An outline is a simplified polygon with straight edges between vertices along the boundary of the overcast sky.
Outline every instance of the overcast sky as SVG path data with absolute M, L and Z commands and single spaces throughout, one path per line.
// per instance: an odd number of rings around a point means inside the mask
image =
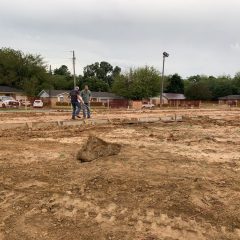
M 162 52 L 166 51 L 171 54 L 166 63 L 166 74 L 178 73 L 185 77 L 195 74 L 220 75 L 225 74 L 233 75 L 240 70 L 240 0 L 14 0 L 0 0 L 0 47 L 9 47 L 27 52 L 41 54 L 53 68 L 65 64 L 72 70 L 70 50 L 75 50 L 77 59 L 77 74 L 81 73 L 83 67 L 94 62 L 103 60 L 108 61 L 113 65 L 118 65 L 124 69 L 146 65 L 154 66 L 161 71 L 162 63 Z

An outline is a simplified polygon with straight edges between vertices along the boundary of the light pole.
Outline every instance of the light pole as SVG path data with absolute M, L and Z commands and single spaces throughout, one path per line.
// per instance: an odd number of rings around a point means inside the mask
M 72 59 L 73 67 L 73 73 L 74 85 L 74 89 L 76 86 L 76 79 L 75 66 L 76 57 L 75 56 L 75 51 L 74 50 L 72 51 L 73 55 Z
M 165 58 L 170 56 L 169 55 L 167 52 L 163 52 L 163 61 L 162 76 L 161 86 L 160 101 L 160 108 L 162 108 L 163 100 L 163 95 L 164 81 L 164 77 L 165 63 Z

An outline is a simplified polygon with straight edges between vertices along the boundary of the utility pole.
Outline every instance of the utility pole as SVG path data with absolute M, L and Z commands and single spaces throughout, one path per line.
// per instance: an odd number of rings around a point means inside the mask
M 163 52 L 163 60 L 162 75 L 161 87 L 160 98 L 160 108 L 162 108 L 163 102 L 163 94 L 164 82 L 164 78 L 165 64 L 165 58 L 170 56 L 169 55 L 167 52 Z
M 75 66 L 76 57 L 75 56 L 75 51 L 74 50 L 72 51 L 73 55 L 72 59 L 73 67 L 73 71 L 74 85 L 74 89 L 76 86 L 76 79 Z

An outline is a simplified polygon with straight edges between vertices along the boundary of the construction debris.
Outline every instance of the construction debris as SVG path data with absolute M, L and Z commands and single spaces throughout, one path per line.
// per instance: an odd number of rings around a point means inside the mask
M 87 141 L 77 155 L 77 159 L 81 161 L 82 162 L 90 162 L 99 158 L 104 157 L 116 155 L 120 152 L 121 149 L 121 145 L 113 143 L 109 143 L 99 138 L 94 136 L 90 136 Z

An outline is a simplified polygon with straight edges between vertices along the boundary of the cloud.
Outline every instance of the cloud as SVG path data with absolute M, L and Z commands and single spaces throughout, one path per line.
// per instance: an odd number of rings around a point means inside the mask
M 240 51 L 240 45 L 237 41 L 236 43 L 230 45 L 230 46 L 233 50 L 237 50 Z
M 238 30 L 240 0 L 227 1 L 223 0 L 147 0 L 60 0 L 41 0 L 18 0 L 13 3 L 8 0 L 1 0 L 0 18 L 1 46 L 17 48 L 30 52 L 42 53 L 53 67 L 63 64 L 71 65 L 69 50 L 75 49 L 78 60 L 78 73 L 81 73 L 83 67 L 96 61 L 107 60 L 111 63 L 120 65 L 122 67 L 143 65 L 147 64 L 155 66 L 161 70 L 162 52 L 166 50 L 172 53 L 165 67 L 168 74 L 177 72 L 185 76 L 204 73 L 214 75 L 222 74 L 222 71 L 233 74 L 239 70 L 239 55 L 234 51 L 229 52 L 229 45 L 233 51 L 239 48 L 239 44 L 231 44 L 240 41 L 240 34 Z M 231 60 L 226 62 L 226 58 Z

